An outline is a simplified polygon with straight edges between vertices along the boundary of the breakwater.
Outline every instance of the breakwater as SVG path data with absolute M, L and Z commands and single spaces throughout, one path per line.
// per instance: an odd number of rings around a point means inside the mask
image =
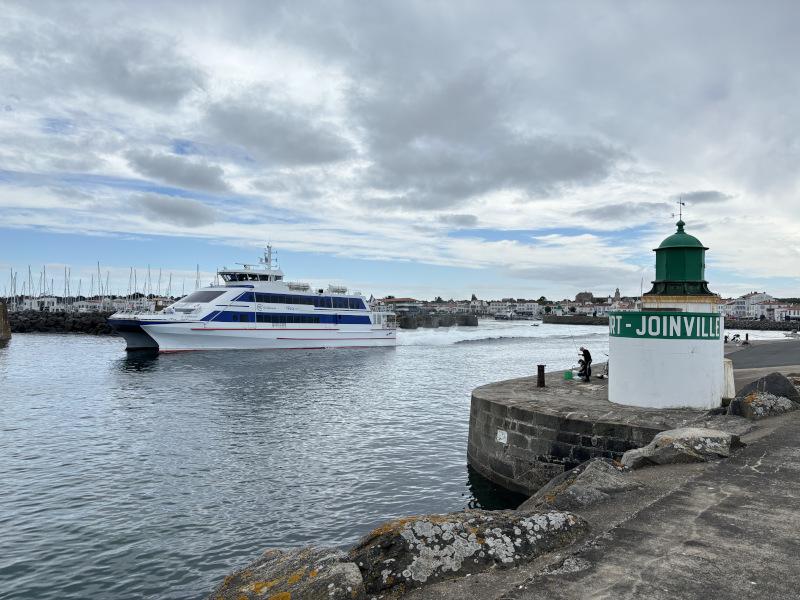
M 432 328 L 457 326 L 478 326 L 478 319 L 476 315 L 466 314 L 462 315 L 440 314 L 419 314 L 417 315 L 405 315 L 398 317 L 398 327 L 402 329 Z
M 94 335 L 114 335 L 113 330 L 107 325 L 107 319 L 111 313 L 104 312 L 71 313 L 61 312 L 20 311 L 9 314 L 9 323 L 11 332 L 18 333 L 82 333 Z
M 757 320 L 725 318 L 725 328 L 729 330 L 739 329 L 746 330 L 771 331 L 790 331 L 800 329 L 800 322 L 796 321 L 785 321 Z M 560 316 L 554 315 L 543 315 L 543 323 L 552 324 L 583 325 L 608 325 L 608 317 L 602 316 L 597 317 L 581 315 Z
M 0 301 L 0 346 L 4 346 L 11 337 L 11 331 L 8 320 L 8 313 L 6 305 L 4 302 Z
M 602 316 L 596 317 L 585 315 L 571 315 L 567 316 L 549 315 L 543 315 L 542 319 L 543 323 L 550 324 L 588 325 L 608 325 L 608 317 L 604 317 Z

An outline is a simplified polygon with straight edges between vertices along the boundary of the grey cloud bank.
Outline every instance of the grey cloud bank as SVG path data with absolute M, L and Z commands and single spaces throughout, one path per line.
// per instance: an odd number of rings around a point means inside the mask
M 215 210 L 199 201 L 183 198 L 167 196 L 146 195 L 132 198 L 133 206 L 149 218 L 168 224 L 192 228 L 208 225 L 216 221 L 217 215 Z
M 129 164 L 136 170 L 144 175 L 169 184 L 214 192 L 223 192 L 230 189 L 224 179 L 224 172 L 221 167 L 191 160 L 183 157 L 165 154 L 158 154 L 147 151 L 132 151 L 126 153 Z

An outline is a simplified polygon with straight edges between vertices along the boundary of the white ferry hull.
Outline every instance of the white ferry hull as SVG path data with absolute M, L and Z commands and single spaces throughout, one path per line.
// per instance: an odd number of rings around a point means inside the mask
M 299 349 L 347 348 L 364 347 L 392 347 L 396 345 L 396 329 L 368 329 L 362 330 L 238 327 L 221 327 L 205 326 L 202 322 L 181 324 L 161 324 L 143 325 L 142 329 L 153 339 L 158 346 L 159 352 L 170 352 L 212 350 Z

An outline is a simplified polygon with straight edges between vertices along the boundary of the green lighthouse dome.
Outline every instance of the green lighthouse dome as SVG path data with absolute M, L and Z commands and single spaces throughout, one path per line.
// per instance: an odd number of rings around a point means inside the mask
M 677 247 L 700 247 L 706 250 L 708 249 L 695 237 L 689 234 L 685 233 L 684 229 L 685 225 L 684 221 L 680 220 L 677 223 L 678 229 L 676 233 L 664 239 L 658 249 L 664 248 Z
M 698 239 L 684 231 L 685 223 L 680 219 L 677 223 L 677 232 L 664 239 L 656 250 L 656 277 L 653 282 L 653 288 L 645 295 L 672 296 L 687 296 L 712 295 L 705 279 L 705 251 L 709 250 Z

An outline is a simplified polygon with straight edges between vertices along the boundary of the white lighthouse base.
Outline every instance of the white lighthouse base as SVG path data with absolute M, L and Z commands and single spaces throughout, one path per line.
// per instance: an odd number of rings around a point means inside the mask
M 614 403 L 633 406 L 660 408 L 692 407 L 709 409 L 720 406 L 725 391 L 723 358 L 724 352 L 722 339 L 671 339 L 618 337 L 611 336 L 610 341 L 610 355 L 609 400 Z

